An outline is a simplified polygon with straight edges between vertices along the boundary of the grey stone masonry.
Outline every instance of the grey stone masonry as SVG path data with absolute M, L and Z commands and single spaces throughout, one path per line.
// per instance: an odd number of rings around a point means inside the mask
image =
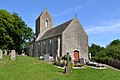
M 78 19 L 76 18 L 75 17 L 72 21 L 64 31 L 63 30 L 62 37 L 62 55 L 66 55 L 64 54 L 68 51 L 70 54 L 73 61 L 74 59 L 74 52 L 72 51 L 77 50 L 79 51 L 79 58 L 84 58 L 85 60 L 83 61 L 87 62 L 88 60 L 88 37 L 82 26 L 80 24 Z
M 49 60 L 49 55 L 47 54 L 44 55 L 44 60 L 47 61 Z
M 40 14 L 40 15 L 36 20 L 36 36 L 32 42 L 31 43 L 29 47 L 29 56 L 33 56 L 37 57 L 44 56 L 45 61 L 50 59 L 48 58 L 50 56 L 55 58 L 57 54 L 58 57 L 62 57 L 67 54 L 65 53 L 68 52 L 69 52 L 70 57 L 71 55 L 71 60 L 73 61 L 77 58 L 79 59 L 77 60 L 81 59 L 81 61 L 81 63 L 85 63 L 89 61 L 88 52 L 88 36 L 84 29 L 80 23 L 77 17 L 76 15 L 73 19 L 72 19 L 57 26 L 53 28 L 52 23 L 52 18 L 47 9 L 45 11 Z M 78 54 L 74 53 L 75 50 L 79 51 L 78 52 Z M 84 58 L 82 59 L 80 58 Z M 77 61 L 79 62 L 80 62 L 80 61 Z M 48 53 L 48 56 L 47 55 Z
M 80 64 L 86 64 L 84 62 L 84 58 L 80 58 Z

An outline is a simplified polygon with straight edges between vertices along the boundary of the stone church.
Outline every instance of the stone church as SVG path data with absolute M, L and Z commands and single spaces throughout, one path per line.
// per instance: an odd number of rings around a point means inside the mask
M 66 54 L 68 51 L 70 55 L 72 59 L 72 60 L 76 60 L 76 61 L 80 59 L 80 58 L 84 58 L 84 62 L 87 62 L 88 60 L 88 36 L 80 23 L 76 16 L 72 19 L 61 24 L 55 27 L 52 26 L 52 18 L 48 11 L 49 10 L 45 10 L 45 11 L 40 14 L 40 15 L 36 20 L 36 36 L 35 38 L 31 43 L 29 47 L 29 56 L 33 56 L 38 57 L 46 55 L 44 54 L 48 54 L 52 57 L 55 57 L 57 55 L 58 57 L 62 57 L 62 56 L 66 55 Z

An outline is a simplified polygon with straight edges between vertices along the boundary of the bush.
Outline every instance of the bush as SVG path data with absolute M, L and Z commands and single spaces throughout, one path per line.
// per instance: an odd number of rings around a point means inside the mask
M 92 61 L 100 63 L 108 64 L 108 61 L 111 60 L 113 59 L 109 57 L 101 57 L 103 58 L 96 57 L 92 57 Z
M 64 55 L 62 58 L 62 60 L 67 60 L 67 55 Z M 69 61 L 71 61 L 71 56 L 69 54 Z

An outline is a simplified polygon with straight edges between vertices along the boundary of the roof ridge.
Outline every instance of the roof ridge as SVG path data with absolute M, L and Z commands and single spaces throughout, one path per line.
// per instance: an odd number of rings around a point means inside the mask
M 40 40 L 46 39 L 52 37 L 57 36 L 62 34 L 62 33 L 65 29 L 71 22 L 73 19 L 69 20 L 59 25 L 48 30 L 41 36 Z
M 72 20 L 69 20 L 58 25 L 59 26 L 68 22 L 70 22 L 74 19 L 70 19 Z M 56 27 L 57 27 L 57 26 L 56 25 Z
M 64 24 L 68 22 L 69 22 L 70 25 L 70 22 L 74 19 L 72 19 L 70 20 L 69 20 L 56 26 L 50 29 L 49 30 L 59 27 L 59 26 Z

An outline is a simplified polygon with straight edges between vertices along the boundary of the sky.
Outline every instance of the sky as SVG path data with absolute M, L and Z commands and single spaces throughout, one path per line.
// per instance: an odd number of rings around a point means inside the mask
M 42 12 L 47 8 L 52 17 L 53 21 L 53 25 L 54 27 L 75 17 L 76 14 L 82 26 L 85 30 L 88 35 L 89 39 L 89 45 L 94 44 L 100 45 L 104 47 L 112 41 L 116 39 L 120 39 L 120 0 L 0 0 L 0 9 L 4 9 L 10 12 L 11 13 L 15 12 L 19 14 L 28 26 L 32 28 L 34 31 L 35 33 L 35 21 L 36 19 L 40 14 Z

